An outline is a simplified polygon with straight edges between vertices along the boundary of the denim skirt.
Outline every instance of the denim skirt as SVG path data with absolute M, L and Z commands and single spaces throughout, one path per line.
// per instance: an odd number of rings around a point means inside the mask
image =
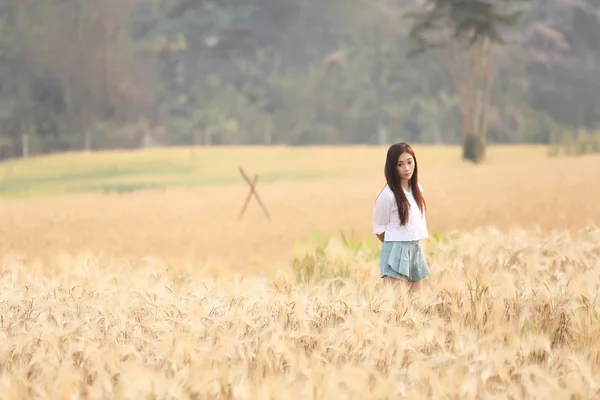
M 430 273 L 426 260 L 418 241 L 391 241 L 387 242 L 383 241 L 380 256 L 380 272 L 381 278 L 386 275 L 394 278 L 412 281 L 418 281 L 427 277 Z

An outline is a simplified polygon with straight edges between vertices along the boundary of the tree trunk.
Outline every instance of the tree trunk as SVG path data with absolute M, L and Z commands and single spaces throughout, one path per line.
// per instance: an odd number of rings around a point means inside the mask
M 479 41 L 471 45 L 466 44 L 471 39 L 467 36 L 451 40 L 449 49 L 451 71 L 460 94 L 462 117 L 462 159 L 480 164 L 485 158 L 485 142 L 487 131 L 488 112 L 492 82 L 491 64 L 490 59 L 492 44 L 487 40 Z M 449 27 L 452 33 L 453 28 Z

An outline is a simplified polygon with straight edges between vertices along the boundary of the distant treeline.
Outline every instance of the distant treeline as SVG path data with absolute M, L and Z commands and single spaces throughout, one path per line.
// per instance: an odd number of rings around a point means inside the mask
M 418 57 L 406 57 L 415 45 L 409 34 L 411 22 L 404 18 L 407 12 L 418 9 L 417 0 L 249 0 L 242 2 L 231 0 L 59 0 L 0 0 L 0 158 L 22 155 L 26 146 L 29 154 L 81 149 L 129 148 L 152 145 L 227 144 L 328 144 L 383 143 L 400 139 L 424 143 L 460 144 L 464 119 L 459 88 L 452 76 L 448 51 L 430 51 Z M 487 120 L 487 143 L 550 143 L 600 128 L 600 6 L 596 0 L 531 0 L 516 27 L 505 32 L 505 44 L 493 52 L 493 84 Z

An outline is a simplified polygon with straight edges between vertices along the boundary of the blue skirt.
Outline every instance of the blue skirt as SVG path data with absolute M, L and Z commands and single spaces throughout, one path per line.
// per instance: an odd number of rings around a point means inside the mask
M 387 242 L 383 241 L 380 257 L 380 272 L 381 278 L 386 275 L 394 278 L 412 281 L 418 281 L 427 277 L 430 273 L 426 260 L 418 241 L 393 241 Z

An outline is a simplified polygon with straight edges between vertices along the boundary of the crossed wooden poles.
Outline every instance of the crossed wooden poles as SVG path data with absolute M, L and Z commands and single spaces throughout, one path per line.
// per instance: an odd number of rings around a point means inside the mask
M 250 180 L 242 168 L 243 167 L 239 167 L 239 170 L 243 178 L 248 184 L 250 186 L 250 190 L 241 211 L 239 216 L 238 221 L 242 218 L 251 198 L 254 195 L 259 204 L 266 215 L 267 219 L 271 219 L 269 214 L 266 208 L 262 202 L 257 192 L 255 187 L 258 180 L 258 175 L 255 175 L 252 183 Z

